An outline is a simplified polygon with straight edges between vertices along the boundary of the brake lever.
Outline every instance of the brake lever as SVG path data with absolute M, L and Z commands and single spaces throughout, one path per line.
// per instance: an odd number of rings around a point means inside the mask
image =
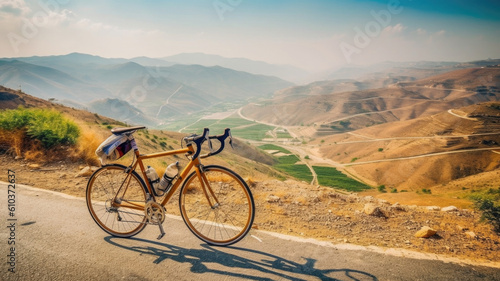
M 233 142 L 233 140 L 232 135 L 230 130 L 229 132 L 229 143 L 232 149 L 234 149 Z
M 213 147 L 210 139 L 208 135 L 206 137 L 206 141 L 208 141 L 208 147 L 210 151 L 211 154 L 213 151 Z

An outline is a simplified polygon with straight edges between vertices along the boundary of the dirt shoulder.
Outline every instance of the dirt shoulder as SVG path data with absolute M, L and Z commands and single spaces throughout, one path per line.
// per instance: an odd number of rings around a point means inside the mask
M 257 211 L 254 228 L 303 237 L 309 237 L 336 243 L 349 243 L 366 246 L 376 246 L 388 248 L 398 248 L 436 254 L 483 263 L 500 262 L 500 236 L 494 233 L 490 225 L 479 222 L 480 214 L 474 210 L 458 209 L 449 211 L 425 206 L 407 206 L 395 204 L 369 196 L 361 196 L 354 194 L 341 193 L 329 188 L 314 186 L 302 182 L 273 180 L 260 182 L 249 182 L 255 198 Z M 62 161 L 38 166 L 20 159 L 16 160 L 11 155 L 0 155 L 1 166 L 0 181 L 7 181 L 7 170 L 15 171 L 17 183 L 60 192 L 77 196 L 84 197 L 88 176 L 76 176 L 84 166 L 67 161 Z M 425 226 L 432 228 L 438 232 L 430 238 L 415 238 L 416 232 Z M 177 213 L 177 206 L 167 206 L 167 212 Z M 168 204 L 177 205 L 176 201 Z

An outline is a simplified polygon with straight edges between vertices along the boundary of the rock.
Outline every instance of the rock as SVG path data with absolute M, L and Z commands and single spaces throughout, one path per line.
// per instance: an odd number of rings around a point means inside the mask
M 477 236 L 474 232 L 470 231 L 466 231 L 468 232 L 465 232 L 465 234 L 468 238 L 472 239 L 476 239 L 477 237 Z
M 449 212 L 458 211 L 458 208 L 454 206 L 450 206 L 442 208 L 441 207 L 441 211 L 445 212 Z
M 441 209 L 440 207 L 436 206 L 428 206 L 426 209 L 429 211 L 440 211 Z
M 363 211 L 366 214 L 372 216 L 385 217 L 385 215 L 380 208 L 374 204 L 370 203 L 366 204 L 365 205 Z
M 425 226 L 420 229 L 416 234 L 415 232 L 415 237 L 420 238 L 428 238 L 436 234 L 437 232 L 437 231 L 427 226 Z
M 271 195 L 268 196 L 266 200 L 269 203 L 275 203 L 279 202 L 281 198 L 277 196 L 271 194 Z
M 407 211 L 406 207 L 402 206 L 397 202 L 395 203 L 389 207 L 391 208 L 389 209 L 396 211 Z
M 89 176 L 99 168 L 94 166 L 86 166 L 78 172 L 75 176 L 76 177 L 84 177 Z
M 330 198 L 335 198 L 339 197 L 337 193 L 335 193 L 329 192 L 328 195 Z
M 38 164 L 28 164 L 28 168 L 33 169 L 35 170 L 40 169 L 41 166 Z
M 313 198 L 311 200 L 312 203 L 319 203 L 321 201 L 319 197 L 317 196 L 313 196 Z
M 387 200 L 381 199 L 378 200 L 380 204 L 386 205 L 390 205 L 390 204 Z
M 357 194 L 349 194 L 347 197 L 347 201 L 350 203 L 354 203 L 359 202 L 359 196 L 358 198 Z
M 362 197 L 361 200 L 363 202 L 368 202 L 370 203 L 375 202 L 375 198 L 372 196 L 364 196 L 366 197 Z

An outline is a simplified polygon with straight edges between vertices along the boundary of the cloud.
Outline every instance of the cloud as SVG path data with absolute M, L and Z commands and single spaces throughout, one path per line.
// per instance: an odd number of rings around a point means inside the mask
M 75 20 L 78 16 L 73 12 L 64 8 L 63 10 L 59 12 L 49 11 L 49 13 L 41 12 L 35 13 L 32 18 L 32 21 L 36 23 L 41 23 L 40 26 L 47 27 L 56 27 L 61 25 L 68 24 Z
M 72 22 L 72 27 L 74 27 L 84 31 L 101 32 L 112 32 L 118 34 L 132 34 L 154 35 L 162 32 L 158 30 L 145 30 L 137 28 L 124 28 L 117 26 L 111 25 L 103 22 L 99 22 L 86 18 L 76 18 Z
M 7 0 L 9 1 L 4 1 L 0 3 L 0 15 L 3 14 L 15 16 L 22 16 L 30 13 L 31 10 L 23 0 Z
M 419 35 L 423 36 L 427 34 L 427 31 L 425 29 L 419 28 L 416 30 L 417 35 Z
M 382 32 L 385 34 L 397 34 L 401 33 L 408 28 L 404 26 L 400 23 L 399 23 L 393 26 L 388 26 L 385 28 L 384 28 Z
M 442 36 L 447 32 L 445 30 L 441 30 L 437 32 L 433 35 L 438 36 Z

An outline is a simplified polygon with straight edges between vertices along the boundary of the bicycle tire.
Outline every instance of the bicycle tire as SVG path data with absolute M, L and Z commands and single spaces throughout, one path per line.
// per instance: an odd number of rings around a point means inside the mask
M 200 177 L 198 177 L 196 171 L 190 174 L 183 183 L 180 193 L 179 200 L 179 204 L 181 215 L 185 223 L 192 233 L 203 241 L 209 244 L 219 246 L 227 246 L 236 243 L 246 236 L 250 230 L 252 226 L 255 214 L 255 206 L 252 194 L 247 184 L 238 174 L 227 168 L 215 165 L 204 166 L 202 174 L 205 175 L 209 183 L 219 202 L 218 206 L 210 206 L 200 184 Z M 209 196 L 214 204 L 215 202 L 213 196 Z
M 126 171 L 127 167 L 119 164 L 111 164 L 102 167 L 93 173 L 88 182 L 86 192 L 86 200 L 88 209 L 92 217 L 99 227 L 109 234 L 118 237 L 130 237 L 135 235 L 142 231 L 146 225 L 146 218 L 143 210 L 124 207 L 112 208 L 111 203 L 121 185 L 127 177 Z M 146 199 L 146 192 L 147 188 L 142 179 L 134 170 L 131 174 L 129 185 L 125 193 L 119 198 L 124 202 L 129 202 L 144 206 Z

